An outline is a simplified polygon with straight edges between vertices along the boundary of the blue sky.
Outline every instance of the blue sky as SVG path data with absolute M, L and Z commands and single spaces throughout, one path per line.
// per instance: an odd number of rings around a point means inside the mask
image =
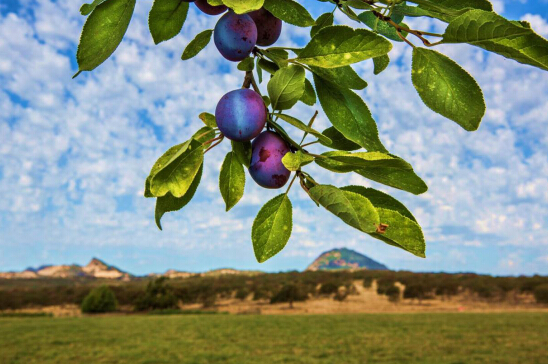
M 163 217 L 164 232 L 158 231 L 153 222 L 154 202 L 142 197 L 143 183 L 154 160 L 170 146 L 185 140 L 202 125 L 197 116 L 202 111 L 213 112 L 218 99 L 227 92 L 240 86 L 242 77 L 233 64 L 222 59 L 212 43 L 197 58 L 184 62 L 178 57 L 197 32 L 214 27 L 216 18 L 199 14 L 193 5 L 181 35 L 156 47 L 147 29 L 147 14 L 152 1 L 138 1 L 127 35 L 113 57 L 94 71 L 70 80 L 76 69 L 74 54 L 84 18 L 78 14 L 79 1 L 11 0 L 0 2 L 0 196 L 0 272 L 44 264 L 85 263 L 94 255 L 138 275 L 172 269 L 199 271 L 221 267 L 272 270 L 302 269 L 322 251 L 347 245 L 393 268 L 421 271 L 472 271 L 496 274 L 548 274 L 548 73 L 463 45 L 439 48 L 473 74 L 483 88 L 488 109 L 480 130 L 470 134 L 423 106 L 410 81 L 410 48 L 398 43 L 391 53 L 392 64 L 380 76 L 373 76 L 371 62 L 363 62 L 354 68 L 370 84 L 362 93 L 378 122 L 382 141 L 393 152 L 411 162 L 430 187 L 429 192 L 418 197 L 371 183 L 358 176 L 332 175 L 312 166 L 309 171 L 322 182 L 338 185 L 359 184 L 377 187 L 401 199 L 414 213 L 424 229 L 427 240 L 427 259 L 420 259 L 360 234 L 323 210 L 317 209 L 303 192 L 295 188 L 290 192 L 294 207 L 294 232 L 284 252 L 264 264 L 255 263 L 250 240 L 251 223 L 258 209 L 278 192 L 259 189 L 248 177 L 245 197 L 230 213 L 226 213 L 217 187 L 218 171 L 229 146 L 226 142 L 207 155 L 203 181 L 194 200 L 183 211 Z M 548 1 L 501 0 L 493 2 L 497 11 L 510 18 L 529 20 L 540 35 L 548 36 Z M 298 47 L 309 38 L 307 30 L 285 25 L 279 44 Z M 440 29 L 438 22 L 412 19 L 406 22 L 419 29 Z M 309 0 L 303 2 L 316 17 L 330 7 Z M 311 116 L 315 109 L 301 105 L 294 111 L 297 117 Z M 328 127 L 328 121 L 321 113 L 316 127 Z M 337 23 L 349 23 L 338 14 Z

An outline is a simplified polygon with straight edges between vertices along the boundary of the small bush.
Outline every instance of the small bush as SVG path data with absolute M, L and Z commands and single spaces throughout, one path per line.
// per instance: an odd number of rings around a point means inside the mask
M 385 295 L 388 296 L 390 302 L 398 302 L 400 299 L 400 288 L 394 285 L 393 285 L 386 290 Z
M 260 300 L 269 299 L 271 298 L 271 296 L 270 292 L 264 289 L 259 289 L 261 288 L 254 290 L 253 295 L 253 300 L 256 301 Z
M 300 301 L 304 301 L 308 298 L 306 292 L 300 287 L 294 284 L 286 284 L 272 297 L 270 302 L 271 304 L 275 303 L 288 302 L 291 308 L 293 306 L 293 302 Z
M 177 308 L 178 301 L 171 288 L 167 283 L 168 278 L 162 277 L 150 282 L 149 282 L 145 291 L 144 295 L 137 299 L 135 305 L 135 309 L 138 311 L 157 310 Z
M 374 277 L 367 277 L 363 279 L 363 287 L 366 288 L 370 288 L 372 286 L 373 278 Z
M 111 289 L 107 286 L 103 285 L 92 290 L 84 299 L 81 306 L 82 313 L 97 313 L 112 312 L 116 310 L 118 304 L 115 296 Z
M 394 286 L 395 281 L 391 279 L 381 279 L 377 280 L 377 294 L 382 295 L 387 293 L 385 292 L 389 289 Z
M 334 300 L 341 302 L 345 300 L 348 297 L 349 293 L 348 289 L 345 288 L 347 287 L 339 287 L 334 297 Z
M 338 291 L 339 286 L 335 283 L 333 282 L 326 282 L 321 285 L 319 293 L 325 295 L 330 295 L 334 293 L 337 293 Z
M 425 285 L 421 282 L 412 282 L 414 283 L 410 283 L 405 287 L 403 297 L 407 299 L 418 299 L 419 302 L 426 298 L 427 293 L 427 289 Z
M 249 289 L 245 287 L 242 287 L 236 291 L 236 295 L 235 296 L 237 299 L 244 300 L 247 298 L 250 293 Z
M 533 292 L 537 303 L 548 304 L 548 284 L 543 284 L 534 288 Z

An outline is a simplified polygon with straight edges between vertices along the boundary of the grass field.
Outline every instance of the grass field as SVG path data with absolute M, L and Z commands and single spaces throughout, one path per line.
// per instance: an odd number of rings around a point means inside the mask
M 404 314 L 300 316 L 245 316 L 223 315 L 155 316 L 125 316 L 66 318 L 0 318 L 0 364 L 31 363 L 49 364 L 112 363 L 150 364 L 173 363 L 181 364 L 222 363 L 246 364 L 251 363 L 407 363 L 441 364 L 506 363 L 527 364 L 548 363 L 548 313 L 506 313 L 502 314 Z

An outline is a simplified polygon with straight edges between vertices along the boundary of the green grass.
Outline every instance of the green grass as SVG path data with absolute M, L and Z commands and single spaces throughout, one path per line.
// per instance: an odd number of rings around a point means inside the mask
M 383 363 L 465 364 L 484 363 L 508 363 L 525 364 L 548 363 L 548 313 L 518 313 L 514 314 L 393 314 L 371 315 L 291 316 L 229 316 L 225 315 L 167 316 L 123 316 L 68 318 L 0 318 L 0 364 L 25 363 L 55 364 L 104 363 L 152 364 L 173 363 L 181 364 L 222 363 L 246 364 L 253 363 L 269 364 L 276 363 L 342 363 L 346 364 Z

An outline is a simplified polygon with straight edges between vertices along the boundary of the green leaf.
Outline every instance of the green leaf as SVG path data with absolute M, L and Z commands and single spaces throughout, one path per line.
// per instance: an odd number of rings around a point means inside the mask
M 406 170 L 412 170 L 412 166 L 404 160 L 400 158 L 388 154 L 377 152 L 357 152 L 353 153 L 340 151 L 338 152 L 327 152 L 322 155 L 342 163 L 348 166 L 352 166 L 353 170 L 358 169 L 365 169 L 378 167 L 387 168 L 394 168 Z
M 358 22 L 360 21 L 357 15 L 353 10 L 352 8 L 348 6 L 345 2 L 341 2 L 338 8 L 343 13 L 347 15 L 350 19 L 355 21 Z
M 364 29 L 353 29 L 347 26 L 337 25 L 323 28 L 317 33 L 300 53 L 297 59 L 300 62 L 308 65 L 326 68 L 336 68 L 386 54 L 391 50 L 392 44 L 384 38 Z
M 230 8 L 237 14 L 242 14 L 257 10 L 263 7 L 265 0 L 222 0 L 223 3 Z M 212 5 L 221 5 L 216 2 L 213 2 L 210 0 L 207 1 Z
M 315 67 L 311 66 L 310 68 L 315 75 L 325 80 L 342 89 L 348 89 L 361 90 L 367 87 L 367 83 L 357 74 L 351 66 L 347 66 L 336 68 L 323 68 Z
M 262 69 L 271 74 L 273 74 L 277 71 L 279 70 L 279 66 L 273 62 L 264 59 L 260 59 L 258 62 L 258 65 L 260 69 Z
M 200 114 L 199 117 L 205 125 L 212 128 L 216 128 L 217 126 L 216 120 L 214 115 L 211 114 L 206 112 L 204 112 Z
M 301 167 L 311 163 L 314 161 L 314 157 L 308 154 L 303 153 L 301 150 L 298 150 L 294 153 L 286 153 L 282 159 L 282 162 L 286 168 L 290 171 L 298 171 Z
M 361 10 L 368 9 L 372 9 L 372 6 L 364 2 L 362 1 L 364 0 L 346 0 L 345 3 L 349 6 L 358 9 L 363 9 Z
M 271 101 L 273 110 L 279 110 L 290 109 L 297 103 L 304 93 L 305 85 L 305 70 L 300 66 L 293 65 L 279 69 L 270 80 L 267 86 L 268 93 Z
M 272 47 L 272 48 L 261 50 L 261 53 L 275 63 L 278 68 L 282 68 L 287 66 L 288 65 L 288 61 L 289 55 L 287 51 L 283 49 L 275 47 Z
M 221 194 L 226 205 L 226 211 L 228 211 L 233 207 L 234 207 L 244 194 L 245 180 L 245 173 L 242 165 L 234 152 L 229 152 L 225 158 L 221 168 L 219 180 L 219 186 Z
M 391 196 L 385 193 L 372 188 L 368 188 L 361 186 L 348 186 L 341 188 L 342 190 L 357 193 L 369 199 L 372 204 L 377 208 L 382 208 L 395 211 L 408 218 L 416 222 L 417 222 L 415 218 L 412 214 L 402 203 Z
M 156 201 L 155 214 L 155 220 L 157 225 L 160 230 L 162 230 L 161 219 L 166 212 L 177 211 L 181 209 L 189 203 L 193 197 L 200 183 L 203 170 L 203 165 L 201 165 L 194 179 L 187 192 L 182 197 L 178 198 L 174 197 L 171 193 L 168 193 L 164 196 L 158 197 Z
M 215 134 L 213 128 L 206 126 L 200 129 L 193 135 L 191 139 L 183 143 L 176 145 L 172 147 L 167 151 L 156 161 L 151 170 L 146 180 L 145 185 L 145 189 L 144 196 L 148 198 L 155 197 L 150 190 L 150 182 L 155 175 L 166 165 L 174 159 L 176 155 L 179 155 L 185 152 L 189 148 L 192 138 L 201 143 L 204 143 L 214 138 Z
M 316 20 L 310 31 L 310 36 L 313 37 L 324 27 L 333 25 L 334 20 L 334 16 L 333 13 L 327 13 L 320 15 Z
M 389 55 L 386 55 L 382 56 L 373 58 L 374 66 L 374 74 L 377 75 L 379 74 L 387 68 L 389 64 L 390 60 Z
M 243 142 L 231 141 L 232 145 L 232 150 L 241 164 L 247 168 L 249 168 L 251 161 L 252 153 L 251 142 L 247 141 L 248 142 Z
M 72 77 L 75 77 L 83 71 L 90 71 L 94 69 L 106 60 L 116 49 L 122 40 L 133 14 L 136 0 L 109 0 L 98 5 L 85 22 L 80 39 L 77 52 L 77 60 L 80 71 Z
M 195 133 L 192 138 L 202 143 L 209 141 L 215 137 L 215 132 L 212 128 L 208 126 L 204 126 Z M 203 144 L 204 148 L 206 148 L 210 146 L 212 142 L 207 143 L 209 144 Z
M 260 263 L 264 262 L 278 253 L 284 248 L 288 241 L 292 230 L 292 204 L 286 194 L 281 194 L 269 201 L 262 207 L 254 221 L 252 228 L 252 239 L 254 251 L 257 261 Z
M 299 129 L 315 136 L 322 142 L 325 144 L 329 145 L 332 141 L 327 137 L 321 133 L 312 128 L 305 124 L 301 121 L 291 116 L 283 114 L 276 114 L 276 116 L 295 127 Z
M 482 92 L 475 80 L 453 60 L 435 51 L 422 48 L 414 48 L 413 52 L 412 73 L 412 82 L 424 103 L 432 110 L 454 121 L 466 130 L 471 131 L 477 130 L 486 109 Z
M 81 15 L 87 16 L 88 15 L 99 5 L 105 1 L 107 0 L 95 0 L 90 4 L 88 4 L 86 3 L 81 6 L 80 11 Z
M 190 140 L 180 144 L 174 146 L 169 149 L 156 161 L 151 170 L 145 182 L 145 187 L 144 196 L 147 198 L 155 197 L 150 190 L 150 182 L 153 176 L 165 165 L 179 152 L 183 153 L 188 147 L 190 143 Z
M 312 106 L 316 103 L 317 100 L 313 85 L 311 83 L 308 79 L 305 79 L 305 89 L 303 94 L 299 101 L 301 101 L 307 105 Z
M 494 13 L 481 10 L 473 10 L 467 12 L 451 21 L 446 29 L 443 38 L 443 43 L 468 43 L 517 61 L 517 62 L 534 66 L 548 71 L 548 41 L 535 33 L 532 29 L 513 23 Z
M 182 60 L 187 60 L 193 58 L 209 44 L 213 31 L 214 30 L 208 29 L 198 34 L 185 48 L 181 57 Z
M 380 223 L 388 226 L 384 234 L 382 234 L 375 232 L 369 235 L 390 245 L 398 247 L 407 251 L 419 257 L 425 258 L 425 241 L 424 236 L 420 227 L 416 222 L 404 216 L 398 212 L 389 209 L 381 208 L 376 208 L 379 215 Z
M 181 197 L 187 192 L 203 161 L 203 147 L 201 143 L 196 140 L 192 139 L 186 149 L 181 148 L 167 163 L 160 168 L 150 181 L 150 192 L 157 197 L 164 196 L 169 192 L 175 197 Z
M 254 58 L 250 57 L 247 58 L 238 63 L 237 68 L 238 70 L 243 71 L 253 71 L 254 67 Z
M 189 7 L 189 3 L 181 0 L 155 0 L 149 14 L 149 29 L 155 44 L 159 44 L 161 42 L 172 38 L 179 34 L 186 19 Z
M 322 134 L 331 139 L 332 143 L 331 144 L 327 144 L 320 141 L 321 144 L 330 148 L 333 149 L 345 151 L 352 151 L 357 150 L 362 148 L 361 146 L 345 138 L 343 134 L 339 132 L 335 127 L 329 127 L 322 132 Z
M 277 18 L 282 20 L 287 23 L 301 27 L 308 27 L 314 25 L 315 21 L 304 7 L 298 3 L 292 0 L 265 0 L 264 4 L 264 8 Z
M 371 167 L 361 168 L 350 164 L 346 164 L 335 159 L 334 157 L 347 155 L 347 152 L 328 152 L 321 155 L 329 158 L 316 158 L 315 161 L 321 167 L 337 173 L 344 173 L 355 172 L 362 176 L 382 184 L 406 191 L 415 194 L 421 194 L 427 191 L 427 187 L 423 180 L 415 174 L 413 170 L 409 169 L 409 165 L 405 163 L 400 167 L 389 164 L 395 162 L 392 160 L 388 160 L 386 165 L 382 165 L 381 162 L 373 162 L 378 164 L 377 166 L 371 165 Z M 386 155 L 391 158 L 398 158 L 390 155 Z
M 260 59 L 257 56 L 256 61 L 256 70 L 258 78 L 258 81 L 260 85 L 262 82 L 263 76 L 262 69 L 259 64 Z
M 310 196 L 316 201 L 329 211 L 349 225 L 361 231 L 368 233 L 375 232 L 380 221 L 377 211 L 368 199 L 356 193 L 342 190 L 330 185 L 317 185 L 309 190 Z
M 319 101 L 325 113 L 334 127 L 344 135 L 348 139 L 356 143 L 370 151 L 386 151 L 379 138 L 376 124 L 367 106 L 359 96 L 350 90 L 343 90 L 331 86 L 331 84 L 314 75 L 314 80 Z
M 374 30 L 378 33 L 394 41 L 403 42 L 403 41 L 397 34 L 396 28 L 386 22 L 383 21 L 376 17 L 372 11 L 368 11 L 360 14 L 358 17 L 362 23 L 366 24 L 368 27 Z M 407 37 L 408 32 L 402 31 L 401 33 L 403 37 Z
M 491 3 L 487 0 L 438 0 L 434 1 L 421 1 L 420 5 L 415 7 L 408 6 L 404 3 L 396 5 L 393 10 L 392 17 L 397 16 L 423 17 L 424 16 L 439 19 L 445 22 L 449 22 L 459 16 L 470 10 L 479 9 L 489 11 L 493 10 Z

